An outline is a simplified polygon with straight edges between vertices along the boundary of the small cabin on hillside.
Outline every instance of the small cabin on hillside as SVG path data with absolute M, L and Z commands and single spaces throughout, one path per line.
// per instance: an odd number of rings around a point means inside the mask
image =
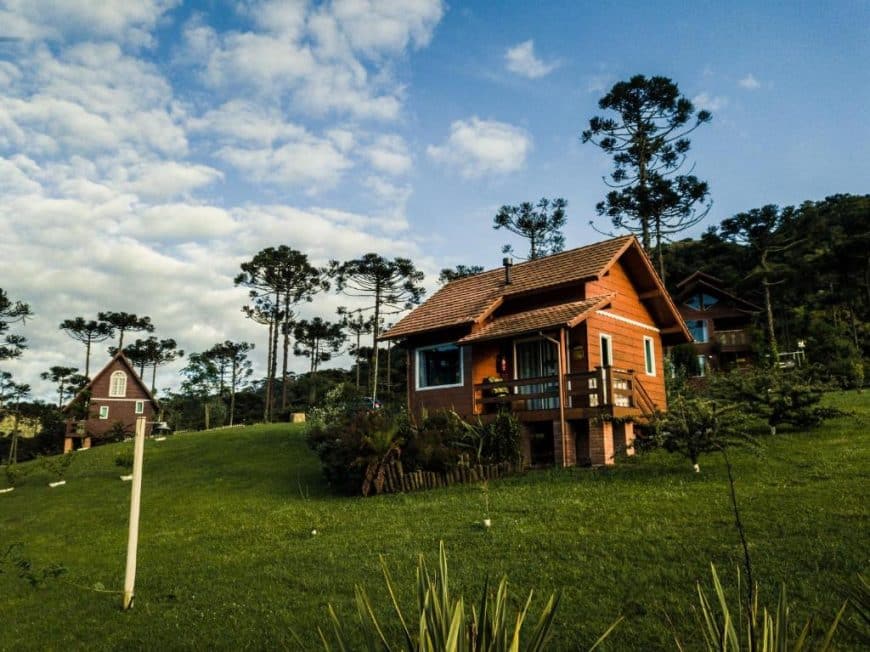
M 677 284 L 677 292 L 674 297 L 681 315 L 693 337 L 699 375 L 704 376 L 708 370 L 725 370 L 748 366 L 754 359 L 751 332 L 751 328 L 758 314 L 762 311 L 760 307 L 726 290 L 720 279 L 697 270 Z
M 146 420 L 146 435 L 150 433 L 160 406 L 128 359 L 119 351 L 70 402 L 63 410 L 67 414 L 64 453 L 79 447 L 87 448 L 107 437 L 110 432 L 122 430 L 132 436 L 137 418 L 144 416 Z
M 656 409 L 666 408 L 663 356 L 664 347 L 692 341 L 685 324 L 637 239 L 628 235 L 512 266 L 506 258 L 504 267 L 449 283 L 382 335 L 380 339 L 404 339 L 408 352 L 408 409 L 418 421 L 437 410 L 453 409 L 466 418 L 490 418 L 500 410 L 509 410 L 524 424 L 524 455 L 528 464 L 593 465 L 613 464 L 615 452 L 631 453 L 634 439 L 633 420 L 644 420 Z

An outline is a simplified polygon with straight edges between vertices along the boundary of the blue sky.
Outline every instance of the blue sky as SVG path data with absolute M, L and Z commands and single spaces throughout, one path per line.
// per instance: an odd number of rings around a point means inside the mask
M 62 319 L 108 309 L 150 314 L 161 337 L 174 337 L 191 352 L 228 338 L 262 342 L 264 333 L 238 314 L 245 295 L 231 283 L 239 264 L 264 246 L 286 244 L 308 252 L 315 262 L 355 257 L 367 251 L 412 257 L 427 274 L 430 292 L 439 268 L 459 263 L 497 266 L 507 234 L 491 230 L 492 217 L 500 205 L 557 196 L 568 198 L 567 246 L 579 246 L 600 238 L 588 225 L 604 192 L 609 159 L 578 137 L 611 84 L 637 74 L 670 76 L 696 104 L 713 111 L 713 121 L 692 134 L 695 174 L 709 182 L 714 205 L 706 224 L 766 203 L 791 204 L 840 192 L 867 193 L 870 139 L 866 108 L 870 102 L 870 6 L 867 2 L 745 3 L 443 3 L 438 0 L 349 0 L 314 4 L 252 0 L 241 2 L 0 0 L 0 36 L 15 38 L 0 43 L 0 221 L 0 284 L 12 297 L 29 301 L 38 316 L 23 329 L 33 345 L 23 358 L 4 366 L 45 393 L 36 376 L 53 364 L 81 364 L 79 346 L 55 329 Z M 330 317 L 346 299 L 330 294 L 305 307 L 305 314 Z

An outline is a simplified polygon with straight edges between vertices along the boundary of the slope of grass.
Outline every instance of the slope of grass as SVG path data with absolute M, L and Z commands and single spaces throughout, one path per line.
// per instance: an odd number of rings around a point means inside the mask
M 478 487 L 466 486 L 415 494 L 360 499 L 330 496 L 299 428 L 284 424 L 171 437 L 165 442 L 147 441 L 135 608 L 121 613 L 119 592 L 123 583 L 130 484 L 121 482 L 114 460 L 119 444 L 77 453 L 64 487 L 49 490 L 44 472 L 33 472 L 16 491 L 0 496 L 0 555 L 14 542 L 37 569 L 60 562 L 69 572 L 34 589 L 6 565 L 0 575 L 0 649 L 296 649 L 291 630 L 315 645 L 316 626 L 326 626 L 326 603 L 351 616 L 354 583 L 366 583 L 373 598 L 386 598 L 376 558 L 384 554 L 409 605 L 416 555 L 423 552 L 434 561 L 441 538 L 447 545 L 453 584 L 469 599 L 476 599 L 484 578 L 508 574 L 515 599 L 536 588 L 536 609 L 554 589 L 564 592 L 556 627 L 555 650 L 588 645 L 621 613 L 627 617 L 605 647 L 609 649 L 672 648 L 672 626 L 689 642 L 695 642 L 692 610 L 695 580 L 707 580 L 711 560 L 730 581 L 741 556 L 728 501 L 725 468 L 717 457 L 702 458 L 702 474 L 694 475 L 686 461 L 659 452 L 606 470 L 576 469 L 541 471 L 489 484 L 491 530 L 482 529 L 483 495 Z M 831 403 L 857 411 L 859 418 L 840 418 L 813 432 L 793 432 L 766 439 L 763 453 L 741 452 L 734 455 L 738 494 L 763 597 L 772 603 L 780 581 L 787 580 L 797 619 L 813 614 L 828 622 L 841 602 L 839 587 L 867 569 L 868 435 L 870 394 L 830 396 Z M 839 643 L 844 650 L 856 644 L 845 635 Z

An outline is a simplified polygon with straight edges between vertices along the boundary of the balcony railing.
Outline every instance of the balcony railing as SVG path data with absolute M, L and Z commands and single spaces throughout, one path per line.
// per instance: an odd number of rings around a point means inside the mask
M 656 410 L 655 405 L 633 370 L 597 367 L 594 371 L 565 374 L 564 381 L 567 409 L 634 408 L 645 414 L 650 414 Z M 475 411 L 480 414 L 506 407 L 516 413 L 549 410 L 558 411 L 560 398 L 558 376 L 541 377 L 483 383 L 474 385 Z
M 719 344 L 723 346 L 747 346 L 751 343 L 749 334 L 744 330 L 723 330 L 721 331 L 716 331 L 715 337 Z

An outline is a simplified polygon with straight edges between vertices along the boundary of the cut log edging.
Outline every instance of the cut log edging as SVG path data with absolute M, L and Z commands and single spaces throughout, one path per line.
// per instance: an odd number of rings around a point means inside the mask
M 509 462 L 503 462 L 495 464 L 462 465 L 443 472 L 424 471 L 420 470 L 407 472 L 403 468 L 401 461 L 397 460 L 387 465 L 384 470 L 384 483 L 379 493 L 395 493 L 420 491 L 498 479 L 522 472 L 522 466 Z

